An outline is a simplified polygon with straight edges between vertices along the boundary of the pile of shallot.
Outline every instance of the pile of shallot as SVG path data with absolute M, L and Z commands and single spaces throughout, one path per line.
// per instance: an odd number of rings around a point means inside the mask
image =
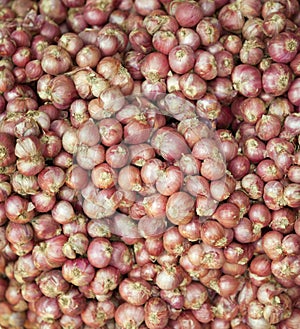
M 300 319 L 300 6 L 297 0 L 0 0 L 0 328 L 8 329 L 299 329 Z

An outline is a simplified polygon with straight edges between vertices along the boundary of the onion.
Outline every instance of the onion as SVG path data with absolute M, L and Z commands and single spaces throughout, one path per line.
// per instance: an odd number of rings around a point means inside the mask
M 163 11 L 159 9 L 153 11 L 148 15 L 144 19 L 144 24 L 148 32 L 152 35 L 158 30 L 163 30 L 168 31 L 168 30 L 174 33 L 176 32 L 179 26 L 175 17 L 170 16 L 168 15 Z
M 63 48 L 59 46 L 57 46 L 51 45 L 44 50 L 41 62 L 41 65 L 44 71 L 45 72 L 49 74 L 57 76 L 58 75 L 66 72 L 70 67 L 72 62 L 71 57 L 68 51 L 67 51 Z
M 95 301 L 93 300 L 88 303 L 86 307 L 81 314 L 81 317 L 84 323 L 89 326 L 91 325 L 92 327 L 101 326 L 105 325 L 106 321 L 113 318 L 114 316 L 115 308 L 114 304 L 110 301 Z
M 249 173 L 250 167 L 250 162 L 246 156 L 242 155 L 238 155 L 235 157 L 229 162 L 228 167 L 234 178 L 238 180 L 238 179 L 242 179 L 245 175 Z
M 204 80 L 200 78 L 197 74 L 190 73 L 186 73 L 179 78 L 179 86 L 181 89 L 183 93 L 188 99 L 195 100 L 201 99 L 204 95 L 206 91 L 206 86 Z
M 115 315 L 115 320 L 117 324 L 121 327 L 132 326 L 138 327 L 141 325 L 145 318 L 145 312 L 143 307 L 141 306 L 136 306 L 126 302 L 120 305 L 116 310 Z
M 160 3 L 157 1 L 146 2 L 142 0 L 140 0 L 135 3 L 135 10 L 136 10 L 138 14 L 145 16 L 151 13 L 153 10 L 161 8 L 160 7 Z
M 33 204 L 24 198 L 21 197 L 17 195 L 10 195 L 6 200 L 4 205 L 5 209 L 6 217 L 7 215 L 8 219 L 15 223 L 18 223 L 23 224 L 28 222 L 34 217 L 35 211 L 34 213 L 34 208 L 35 208 Z
M 14 163 L 16 159 L 16 157 L 14 153 L 14 138 L 5 133 L 0 133 L 1 140 L 0 149 L 0 163 L 1 167 L 9 166 L 10 165 Z
M 299 319 L 299 313 L 297 309 L 294 309 L 292 312 L 291 316 L 287 319 L 283 321 L 282 322 L 281 324 L 283 329 L 290 327 L 292 329 L 296 328 L 298 319 Z
M 166 265 L 162 267 L 161 271 L 158 272 L 156 278 L 155 277 L 155 282 L 158 287 L 163 290 L 172 290 L 176 289 L 183 279 L 182 274 L 182 272 L 179 266 L 172 265 L 168 264 L 166 264 Z
M 92 266 L 88 261 L 87 259 L 81 258 L 82 259 L 78 258 L 74 260 L 68 260 L 63 264 L 62 269 L 62 274 L 65 280 L 75 285 L 76 286 L 83 286 L 89 284 L 93 279 L 95 274 L 95 270 Z
M 239 207 L 232 203 L 227 202 L 229 203 L 224 203 L 218 206 L 212 217 L 212 218 L 217 220 L 220 223 L 226 228 L 232 228 L 238 225 L 240 217 L 240 212 Z
M 117 287 L 121 280 L 121 275 L 119 270 L 114 267 L 110 266 L 107 266 L 102 269 L 98 269 L 92 282 L 91 283 L 91 287 L 94 293 L 96 294 L 103 295 L 107 294 L 117 288 Z
M 222 38 L 221 39 L 223 43 L 225 50 L 229 51 L 230 53 L 234 55 L 239 53 L 242 47 L 242 41 L 237 35 L 231 34 L 227 34 L 229 35 L 226 35 Z
M 149 299 L 151 292 L 151 287 L 149 283 L 142 279 L 125 279 L 120 283 L 119 288 L 119 292 L 121 296 L 124 300 L 132 305 L 139 306 L 143 305 Z
M 83 323 L 80 316 L 73 316 L 63 315 L 60 320 L 60 324 L 63 328 L 67 328 L 67 326 L 70 326 L 74 328 L 75 329 L 80 328 L 80 327 L 82 324 Z
M 137 28 L 133 30 L 132 30 L 129 35 L 129 40 L 131 43 L 133 49 L 138 52 L 145 54 L 150 53 L 152 50 L 151 36 L 147 31 L 146 29 L 142 28 Z M 154 39 L 153 41 L 153 47 L 154 45 Z M 156 50 L 160 50 L 156 48 L 155 46 Z
M 196 31 L 199 35 L 200 36 L 201 44 L 205 46 L 210 46 L 216 44 L 220 36 L 221 28 L 220 22 L 216 18 L 212 17 L 204 17 L 204 18 L 200 20 L 196 27 Z
M 35 81 L 39 79 L 43 74 L 42 67 L 41 69 L 41 64 L 39 60 L 32 60 L 27 63 L 25 67 L 25 73 L 27 77 L 27 81 Z
M 222 27 L 226 30 L 232 32 L 240 32 L 245 22 L 243 15 L 236 3 L 231 3 L 233 4 L 226 4 L 220 11 L 218 15 L 218 18 Z
M 166 205 L 166 213 L 167 217 L 172 223 L 177 225 L 182 224 L 187 224 L 192 218 L 194 214 L 194 206 L 195 202 L 194 199 L 184 192 L 178 192 L 170 196 Z
M 101 237 L 94 239 L 89 245 L 89 246 L 87 250 L 87 256 L 90 263 L 94 266 L 98 268 L 103 268 L 107 266 L 110 262 L 111 259 L 112 249 L 110 242 L 106 239 Z
M 221 103 L 225 105 L 231 104 L 233 100 L 237 93 L 230 79 L 226 78 L 218 77 L 209 82 L 208 87 L 208 91 L 214 94 Z
M 178 160 L 181 156 L 183 154 L 189 153 L 189 149 L 184 139 L 181 135 L 171 128 L 167 127 L 164 127 L 157 130 L 153 136 L 151 140 L 151 144 L 162 157 L 167 160 L 170 161 Z
M 198 50 L 200 51 L 197 51 L 197 55 L 194 67 L 195 71 L 201 78 L 206 80 L 210 80 L 214 79 L 217 75 L 218 71 L 217 70 L 217 64 L 216 59 L 212 54 L 207 51 L 202 50 Z
M 232 76 L 232 80 L 234 88 L 242 94 L 243 96 L 248 97 L 255 97 L 259 95 L 261 91 L 262 88 L 261 75 L 257 68 L 254 67 L 248 64 L 240 64 L 233 69 Z M 251 81 L 251 83 L 248 82 Z
M 68 77 L 64 75 L 59 75 L 56 77 L 52 79 L 50 83 L 50 99 L 53 103 L 53 105 L 59 109 L 64 109 L 68 108 L 71 104 L 78 96 L 73 81 Z
M 199 323 L 196 319 L 192 314 L 192 312 L 188 311 L 184 311 L 178 316 L 176 320 L 171 320 L 170 323 L 172 327 L 178 329 L 183 326 L 184 326 L 185 323 L 188 323 L 189 327 L 195 329 L 199 329 L 201 328 Z
M 171 255 L 177 255 L 175 256 L 182 255 L 190 246 L 190 245 L 187 240 L 182 237 L 179 231 L 176 227 L 171 227 L 173 228 L 170 228 L 164 233 L 163 238 L 163 245 L 165 250 Z
M 129 159 L 129 151 L 126 145 L 120 144 L 116 144 L 118 145 L 113 145 L 107 149 L 106 154 L 106 161 L 111 167 L 112 168 L 121 168 L 127 164 Z M 142 176 L 142 171 L 141 174 Z
M 299 97 L 298 99 L 297 92 L 299 83 L 299 79 L 297 77 L 292 83 L 288 92 L 288 98 L 290 102 L 294 105 L 299 106 L 300 104 Z
M 67 292 L 68 288 L 69 290 L 69 285 L 63 278 L 60 270 L 52 270 L 44 273 L 37 278 L 37 283 L 43 295 L 47 297 L 53 298 L 56 297 L 61 294 Z
M 272 220 L 270 224 L 270 227 L 282 233 L 289 233 L 291 232 L 296 220 L 296 215 L 295 211 L 286 207 L 283 208 L 278 210 L 273 211 L 272 214 Z
M 153 329 L 155 328 L 160 329 L 165 328 L 168 322 L 168 317 L 169 313 L 167 305 L 161 298 L 157 297 L 153 297 L 149 299 L 145 305 L 145 322 L 148 328 Z
M 118 183 L 121 188 L 127 191 L 140 191 L 142 187 L 141 186 L 141 181 L 140 172 L 137 167 L 131 166 L 126 166 L 121 169 L 118 176 Z
M 178 29 L 176 33 L 176 36 L 179 44 L 182 45 L 187 45 L 191 47 L 192 47 L 193 50 L 195 50 L 199 47 L 201 42 L 200 37 L 192 28 L 187 28 L 183 27 L 179 29 Z
M 69 52 L 69 54 L 73 57 L 78 53 L 83 46 L 84 45 L 82 39 L 75 33 L 68 32 L 64 34 L 63 34 L 58 41 L 58 46 L 60 46 L 62 47 Z
M 190 46 L 186 45 L 178 45 L 171 50 L 168 56 L 170 68 L 176 73 L 181 74 L 187 73 L 189 70 L 193 68 L 195 61 L 195 56 L 193 50 Z
M 15 80 L 13 73 L 9 69 L 5 67 L 1 67 L 0 72 L 1 82 L 0 86 L 0 90 L 2 93 L 10 90 L 13 88 Z
M 169 66 L 167 58 L 167 56 L 161 53 L 157 52 L 158 53 L 152 53 L 146 56 L 143 60 L 141 66 L 141 72 L 144 76 L 146 78 L 150 81 L 152 82 L 156 82 L 161 79 L 166 78 L 169 70 Z
M 58 167 L 51 166 L 44 169 L 39 173 L 38 177 L 38 181 L 39 185 L 43 191 L 50 193 L 56 193 L 63 184 L 64 184 L 65 180 L 65 174 L 63 170 L 62 169 Z
M 292 73 L 290 69 L 287 65 L 279 63 L 273 63 L 275 64 L 271 64 L 269 68 L 263 73 L 262 80 L 263 88 L 265 92 L 272 94 L 275 96 L 279 96 L 285 93 L 289 88 L 291 84 L 292 80 Z
M 245 41 L 242 48 L 240 52 L 240 55 L 242 63 L 246 64 L 255 65 L 260 64 L 263 59 L 264 54 L 263 50 L 264 48 L 264 44 L 261 40 L 260 38 L 252 38 L 250 39 Z
M 272 38 L 271 39 L 268 44 L 268 51 L 270 56 L 273 60 L 274 61 L 280 63 L 288 63 L 294 59 L 297 53 L 299 46 L 299 42 L 296 35 L 294 33 L 290 32 L 282 32 Z
M 60 318 L 61 314 L 56 298 L 51 298 L 43 296 L 36 303 L 36 312 L 38 316 L 44 319 L 49 319 L 53 321 Z
M 201 234 L 201 238 L 203 241 L 205 243 L 212 246 L 222 248 L 220 247 L 227 246 L 230 242 L 226 236 L 226 234 L 225 230 L 222 225 L 215 221 L 209 220 L 208 220 L 202 224 L 200 230 Z

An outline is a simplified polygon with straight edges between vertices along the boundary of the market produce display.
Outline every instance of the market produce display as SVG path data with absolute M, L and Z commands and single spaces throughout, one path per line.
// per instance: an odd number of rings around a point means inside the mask
M 300 321 L 300 7 L 298 0 L 129 0 L 0 0 L 0 329 L 299 329 Z

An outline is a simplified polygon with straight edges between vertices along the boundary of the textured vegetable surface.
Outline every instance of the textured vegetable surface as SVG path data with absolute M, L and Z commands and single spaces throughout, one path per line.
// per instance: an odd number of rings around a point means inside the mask
M 300 6 L 297 0 L 63 0 L 1 0 L 0 8 L 0 327 L 7 329 L 253 329 L 298 329 L 300 320 Z

